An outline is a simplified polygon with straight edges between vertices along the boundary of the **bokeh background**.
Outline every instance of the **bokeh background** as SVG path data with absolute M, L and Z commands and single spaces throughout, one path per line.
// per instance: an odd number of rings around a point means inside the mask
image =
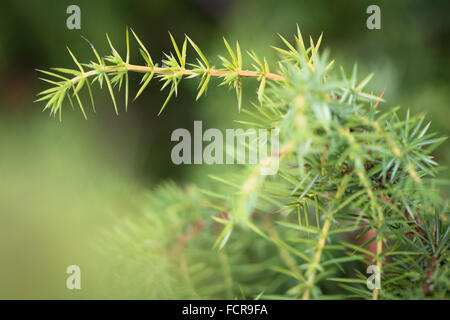
M 190 35 L 215 64 L 220 65 L 216 55 L 224 53 L 222 35 L 232 41 L 239 40 L 243 50 L 253 50 L 273 62 L 277 58 L 270 45 L 281 45 L 277 32 L 287 37 L 293 36 L 297 22 L 305 35 L 312 35 L 314 39 L 324 32 L 323 47 L 328 48 L 337 65 L 343 65 L 348 71 L 356 61 L 361 75 L 376 72 L 370 88 L 377 95 L 386 87 L 384 108 L 401 105 L 405 114 L 408 107 L 414 112 L 426 112 L 434 130 L 443 135 L 449 136 L 450 98 L 450 26 L 448 1 L 344 1 L 202 0 L 122 1 L 61 1 L 5 0 L 0 11 L 0 298 L 78 298 L 109 297 L 101 288 L 114 268 L 97 256 L 96 241 L 99 232 L 110 227 L 118 217 L 128 216 L 132 220 L 143 194 L 163 181 L 172 180 L 180 184 L 191 182 L 201 183 L 214 168 L 202 166 L 174 166 L 170 159 L 170 133 L 177 128 L 192 129 L 194 120 L 202 120 L 204 127 L 233 128 L 238 115 L 234 93 L 211 85 L 207 95 L 195 103 L 196 81 L 182 83 L 179 94 L 158 118 L 157 114 L 167 92 L 161 93 L 155 81 L 136 102 L 131 103 L 126 114 L 122 103 L 119 117 L 115 113 L 106 91 L 95 90 L 97 113 L 89 112 L 87 122 L 78 111 L 65 106 L 62 123 L 41 112 L 42 104 L 33 103 L 36 93 L 45 87 L 34 68 L 62 67 L 73 66 L 65 47 L 69 46 L 81 62 L 93 59 L 92 53 L 80 35 L 90 39 L 101 54 L 109 53 L 105 36 L 107 31 L 117 49 L 125 51 L 125 26 L 131 26 L 149 48 L 155 61 L 162 58 L 162 53 L 170 50 L 169 29 L 180 42 L 185 33 Z M 82 269 L 82 290 L 68 291 L 65 286 L 66 266 L 77 263 Z M 375 3 L 381 7 L 381 30 L 367 30 L 366 25 L 366 7 Z M 66 7 L 75 3 L 81 7 L 81 30 L 68 30 L 66 26 Z M 435 152 L 438 162 L 447 167 L 450 157 L 449 143 L 445 142 Z M 255 99 L 254 88 L 250 82 L 246 86 L 244 105 Z M 132 62 L 141 63 L 136 44 L 132 42 Z M 140 79 L 132 74 L 130 86 L 132 96 Z M 449 170 L 442 171 L 443 178 L 450 177 Z

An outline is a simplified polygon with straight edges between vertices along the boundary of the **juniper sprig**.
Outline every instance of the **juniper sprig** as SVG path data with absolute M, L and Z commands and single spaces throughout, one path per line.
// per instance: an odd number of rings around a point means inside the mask
M 204 95 L 212 77 L 222 78 L 222 84 L 235 89 L 239 109 L 252 118 L 258 127 L 280 129 L 279 173 L 270 177 L 260 175 L 260 167 L 268 164 L 243 165 L 235 172 L 230 170 L 225 177 L 212 175 L 209 188 L 192 187 L 185 191 L 173 186 L 157 188 L 152 195 L 143 220 L 119 224 L 108 236 L 107 246 L 120 255 L 134 277 L 147 279 L 144 283 L 136 281 L 137 291 L 148 293 L 157 298 L 178 297 L 260 298 L 287 299 L 336 298 L 391 299 L 446 298 L 449 290 L 448 248 L 449 244 L 448 201 L 443 194 L 443 187 L 449 183 L 438 178 L 441 169 L 431 152 L 446 139 L 429 132 L 430 123 L 424 125 L 424 116 L 401 112 L 400 107 L 386 108 L 382 98 L 364 91 L 373 75 L 359 78 L 356 64 L 349 76 L 342 68 L 336 72 L 326 53 L 319 53 L 322 36 L 306 45 L 298 27 L 294 45 L 281 36 L 285 48 L 274 48 L 280 55 L 275 73 L 266 59 L 248 51 L 254 69 L 246 70 L 239 43 L 234 48 L 224 39 L 228 57 L 219 56 L 223 68 L 215 68 L 195 43 L 186 35 L 180 49 L 170 33 L 174 53 L 165 54 L 161 65 L 155 63 L 147 49 L 132 30 L 146 65 L 133 65 L 129 63 L 130 51 L 128 29 L 126 33 L 126 58 L 122 59 L 108 38 L 112 53 L 102 59 L 90 43 L 97 61 L 83 64 L 69 51 L 78 69 L 55 68 L 51 71 L 41 71 L 53 79 L 44 79 L 53 86 L 40 93 L 39 101 L 47 101 L 44 109 L 60 115 L 66 96 L 71 103 L 74 96 L 85 117 L 85 111 L 78 93 L 86 86 L 93 104 L 91 84 L 105 82 L 117 113 L 117 105 L 112 87 L 125 85 L 125 106 L 128 105 L 128 72 L 144 73 L 136 99 L 155 76 L 170 93 L 159 112 L 163 111 L 171 97 L 177 95 L 179 83 L 185 78 L 199 78 L 197 99 Z M 249 109 L 242 99 L 242 77 L 254 78 L 259 83 L 256 95 L 258 100 Z M 367 289 L 366 265 L 375 265 L 381 272 L 381 288 Z M 195 62 L 187 62 L 187 44 L 199 55 Z M 162 269 L 170 271 L 159 278 Z M 189 197 L 181 196 L 188 191 Z
M 134 65 L 129 63 L 130 52 L 129 33 L 127 27 L 126 34 L 126 59 L 124 60 L 112 44 L 107 34 L 107 40 L 112 51 L 111 55 L 101 58 L 93 44 L 85 38 L 93 52 L 97 61 L 85 64 L 81 64 L 69 49 L 68 50 L 78 69 L 54 68 L 50 71 L 37 70 L 54 79 L 40 78 L 54 86 L 39 93 L 40 97 L 35 101 L 47 101 L 44 110 L 49 109 L 51 115 L 61 114 L 63 103 L 66 95 L 72 104 L 70 93 L 75 97 L 85 118 L 87 117 L 78 92 L 86 85 L 94 108 L 92 92 L 88 79 L 92 77 L 92 83 L 98 82 L 101 88 L 105 80 L 116 112 L 118 114 L 116 101 L 113 90 L 113 86 L 121 87 L 125 81 L 125 107 L 128 107 L 128 72 L 135 72 L 144 74 L 141 80 L 141 85 L 135 97 L 137 99 L 155 75 L 163 83 L 161 90 L 170 87 L 168 96 L 159 113 L 163 111 L 171 97 L 177 94 L 179 82 L 184 78 L 200 78 L 197 100 L 206 92 L 211 77 L 219 77 L 224 79 L 221 85 L 228 85 L 235 88 L 239 103 L 239 110 L 242 102 L 242 85 L 240 80 L 243 76 L 256 78 L 261 82 L 258 92 L 259 98 L 263 96 L 266 80 L 278 81 L 283 80 L 282 76 L 269 72 L 269 68 L 264 58 L 264 66 L 255 54 L 248 53 L 256 63 L 254 71 L 244 70 L 242 64 L 242 54 L 238 42 L 236 42 L 236 50 L 232 49 L 224 37 L 223 41 L 231 58 L 220 57 L 224 68 L 216 68 L 210 65 L 207 59 L 198 46 L 186 35 L 182 46 L 181 51 L 172 35 L 169 33 L 175 53 L 165 54 L 161 66 L 154 62 L 149 52 L 132 29 L 131 31 L 139 46 L 139 51 L 147 65 Z M 199 57 L 195 63 L 188 63 L 186 59 L 187 45 L 188 41 Z

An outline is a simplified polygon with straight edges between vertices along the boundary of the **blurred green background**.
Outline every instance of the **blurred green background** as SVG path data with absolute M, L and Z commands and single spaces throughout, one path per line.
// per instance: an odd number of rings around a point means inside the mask
M 196 81 L 184 82 L 178 95 L 158 118 L 157 114 L 167 92 L 161 93 L 155 81 L 136 102 L 131 103 L 126 114 L 122 103 L 119 116 L 115 115 L 107 92 L 94 89 L 97 113 L 89 112 L 87 122 L 78 111 L 65 106 L 62 123 L 41 112 L 43 105 L 32 102 L 37 92 L 45 87 L 34 68 L 73 67 L 65 46 L 69 46 L 81 62 L 93 59 L 92 53 L 80 35 L 90 39 L 101 54 L 109 53 L 105 36 L 107 31 L 116 48 L 123 52 L 125 47 L 125 26 L 131 26 L 148 47 L 155 61 L 162 59 L 162 53 L 170 50 L 169 29 L 178 41 L 187 33 L 218 66 L 217 55 L 224 52 L 222 36 L 232 41 L 239 40 L 243 50 L 252 50 L 274 62 L 276 56 L 270 45 L 281 45 L 277 34 L 293 36 L 297 22 L 305 36 L 310 35 L 315 39 L 324 31 L 323 47 L 329 49 L 338 66 L 343 65 L 348 71 L 356 61 L 361 75 L 376 72 L 370 88 L 377 95 L 386 87 L 384 108 L 400 105 L 415 112 L 426 112 L 434 130 L 443 135 L 449 136 L 450 99 L 449 74 L 450 5 L 448 1 L 308 1 L 238 0 L 128 1 L 7 1 L 2 2 L 0 14 L 0 298 L 87 298 L 108 296 L 99 286 L 113 267 L 105 264 L 95 251 L 95 241 L 100 230 L 108 228 L 118 216 L 133 216 L 143 194 L 162 181 L 170 179 L 178 183 L 201 182 L 216 168 L 201 166 L 174 166 L 170 159 L 170 133 L 177 128 L 192 129 L 194 120 L 203 120 L 203 127 L 231 128 L 238 114 L 233 92 L 211 86 L 206 97 L 195 103 Z M 71 264 L 80 265 L 82 272 L 82 290 L 68 291 L 65 286 L 66 267 Z M 81 30 L 68 30 L 66 26 L 66 7 L 75 3 L 81 7 Z M 366 7 L 375 3 L 381 7 L 381 30 L 368 30 L 366 26 Z M 439 163 L 447 167 L 450 157 L 449 142 L 445 142 L 435 153 Z M 256 97 L 251 83 L 245 83 L 245 104 Z M 141 63 L 136 44 L 132 42 L 132 63 Z M 131 74 L 131 96 L 135 93 L 139 77 Z M 442 173 L 447 179 L 450 173 L 446 168 Z

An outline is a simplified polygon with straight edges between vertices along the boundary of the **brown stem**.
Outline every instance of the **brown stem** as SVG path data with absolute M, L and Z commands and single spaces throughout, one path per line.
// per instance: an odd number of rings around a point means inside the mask
M 103 71 L 107 73 L 122 71 L 132 71 L 140 73 L 149 73 L 153 72 L 156 74 L 169 74 L 176 73 L 187 76 L 192 75 L 199 74 L 194 71 L 187 69 L 181 69 L 177 71 L 174 71 L 168 68 L 160 67 L 141 66 L 139 65 L 125 64 L 122 66 L 104 66 Z M 286 79 L 283 76 L 273 73 L 268 72 L 261 75 L 261 74 L 255 71 L 243 70 L 237 70 L 235 71 L 210 68 L 207 72 L 210 76 L 223 77 L 230 74 L 235 73 L 240 77 L 245 77 L 258 78 L 262 76 L 267 79 L 277 81 Z M 90 70 L 92 71 L 85 72 L 69 80 L 74 84 L 78 82 L 83 78 L 86 78 L 97 74 L 98 70 Z
M 194 237 L 203 230 L 205 224 L 203 220 L 198 220 L 195 224 L 192 230 L 180 236 L 176 237 L 177 241 L 177 245 L 169 254 L 169 260 L 171 260 L 176 256 L 180 255 L 180 254 L 184 249 L 188 240 Z

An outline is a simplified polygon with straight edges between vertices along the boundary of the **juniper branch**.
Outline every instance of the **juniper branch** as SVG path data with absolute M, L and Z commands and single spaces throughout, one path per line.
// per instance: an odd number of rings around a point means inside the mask
M 103 70 L 106 73 L 122 72 L 131 71 L 139 73 L 150 73 L 166 75 L 169 74 L 174 74 L 174 72 L 168 68 L 162 67 L 152 67 L 129 64 L 120 67 L 114 66 L 105 66 Z M 70 82 L 75 85 L 76 84 L 83 79 L 91 77 L 98 74 L 98 70 L 90 70 L 92 71 L 85 72 L 77 76 L 70 79 Z M 208 75 L 218 77 L 225 77 L 234 73 L 232 71 L 210 68 L 207 72 Z M 262 76 L 256 71 L 242 70 L 237 70 L 235 73 L 240 77 L 258 78 Z M 187 76 L 196 76 L 201 75 L 194 70 L 186 69 L 180 69 L 176 74 Z M 283 76 L 273 73 L 267 73 L 263 75 L 263 77 L 270 80 L 284 80 Z
M 444 183 L 434 178 L 440 171 L 430 152 L 446 139 L 428 132 L 430 124 L 425 125 L 423 116 L 412 117 L 408 111 L 404 120 L 397 114 L 398 108 L 379 108 L 383 98 L 364 91 L 373 74 L 358 81 L 356 64 L 349 78 L 342 68 L 339 77 L 332 73 L 333 61 L 329 62 L 327 54 L 318 54 L 322 37 L 306 46 L 298 28 L 294 38 L 296 47 L 281 36 L 286 48 L 275 48 L 280 55 L 277 72 L 271 72 L 266 59 L 261 59 L 253 52 L 247 52 L 253 63 L 254 70 L 245 69 L 239 42 L 233 47 L 224 39 L 228 57 L 220 56 L 223 68 L 215 68 L 195 43 L 187 35 L 180 48 L 170 33 L 174 53 L 166 54 L 161 66 L 154 62 L 147 49 L 133 31 L 146 65 L 130 64 L 128 30 L 126 34 L 127 58 L 122 59 L 107 36 L 112 54 L 102 58 L 90 43 L 97 61 L 82 65 L 69 50 L 78 70 L 61 68 L 42 72 L 54 78 L 45 80 L 53 86 L 40 93 L 39 101 L 47 101 L 44 108 L 60 114 L 65 97 L 73 96 L 86 116 L 78 91 L 86 84 L 93 102 L 89 79 L 106 84 L 117 113 L 113 87 L 125 84 L 125 107 L 128 99 L 128 72 L 143 73 L 136 99 L 155 76 L 162 81 L 162 89 L 169 88 L 169 94 L 160 111 L 164 110 L 170 98 L 177 94 L 180 81 L 186 78 L 200 78 L 197 99 L 204 95 L 213 76 L 223 79 L 221 85 L 227 85 L 236 91 L 239 110 L 254 118 L 259 128 L 280 128 L 279 174 L 269 179 L 259 177 L 259 170 L 264 164 L 248 167 L 226 177 L 213 177 L 214 189 L 221 188 L 220 192 L 200 191 L 205 198 L 202 203 L 206 209 L 220 212 L 213 220 L 224 226 L 220 233 L 207 222 L 212 212 L 207 213 L 201 232 L 191 233 L 180 230 L 178 240 L 195 233 L 189 241 L 206 241 L 209 248 L 214 245 L 223 251 L 226 245 L 240 245 L 240 239 L 233 241 L 232 233 L 250 230 L 277 248 L 289 270 L 276 265 L 271 269 L 296 279 L 296 285 L 282 292 L 282 296 L 307 299 L 320 297 L 320 282 L 334 271 L 331 265 L 345 271 L 345 262 L 356 261 L 376 264 L 382 272 L 383 287 L 369 292 L 359 284 L 365 284 L 365 278 L 329 278 L 354 297 L 372 299 L 434 294 L 441 298 L 448 290 L 442 288 L 446 282 L 450 227 L 448 223 L 447 201 L 440 196 L 438 185 Z M 257 92 L 258 102 L 251 111 L 243 107 L 241 79 L 247 77 L 260 81 Z M 342 240 L 342 235 L 360 229 L 361 221 L 368 224 L 364 232 L 375 231 L 376 235 L 360 245 Z M 153 225 L 171 227 L 179 215 L 153 215 L 150 219 L 170 219 Z M 276 224 L 260 224 L 254 220 L 254 212 L 278 220 Z M 196 281 L 190 278 L 187 259 L 183 265 L 184 279 L 193 289 Z M 194 64 L 186 60 L 188 43 L 199 56 Z M 162 211 L 167 212 L 173 199 L 169 197 L 160 203 Z M 137 231 L 145 235 L 149 231 L 136 227 Z M 187 245 L 186 241 L 178 241 L 180 249 Z M 367 247 L 373 241 L 376 245 L 375 250 Z M 312 208 L 316 219 L 310 219 Z M 333 251 L 340 251 L 340 256 L 334 256 Z M 235 278 L 226 276 L 230 283 Z M 174 252 L 164 248 L 163 253 Z M 180 196 L 183 204 L 187 197 Z M 230 271 L 234 267 L 230 259 Z
M 92 92 L 89 85 L 89 78 L 93 78 L 92 82 L 98 81 L 101 87 L 104 79 L 107 84 L 116 112 L 118 112 L 112 86 L 118 84 L 120 89 L 125 76 L 125 106 L 128 107 L 128 72 L 144 73 L 144 76 L 141 81 L 142 85 L 135 98 L 139 96 L 154 76 L 159 77 L 164 83 L 161 90 L 171 84 L 170 93 L 160 112 L 162 112 L 172 95 L 177 93 L 178 82 L 184 77 L 189 78 L 201 77 L 197 99 L 206 92 L 209 81 L 211 77 L 223 78 L 221 85 L 226 84 L 235 88 L 237 93 L 240 111 L 242 100 L 242 87 L 241 78 L 254 78 L 261 82 L 258 91 L 258 99 L 263 98 L 266 81 L 284 81 L 284 76 L 269 71 L 266 59 L 262 65 L 255 53 L 249 53 L 250 57 L 259 63 L 254 70 L 243 69 L 241 50 L 237 42 L 235 53 L 224 37 L 224 42 L 232 60 L 219 56 L 225 68 L 210 67 L 209 62 L 196 44 L 186 35 L 181 52 L 172 35 L 169 33 L 177 58 L 172 53 L 166 54 L 161 67 L 154 63 L 148 51 L 136 34 L 131 30 L 140 48 L 140 52 L 147 65 L 137 65 L 129 63 L 130 49 L 128 27 L 126 33 L 127 54 L 124 61 L 112 44 L 108 34 L 107 39 L 112 51 L 111 55 L 104 57 L 100 56 L 92 43 L 87 39 L 83 37 L 88 43 L 98 61 L 85 64 L 80 64 L 72 52 L 68 50 L 79 70 L 63 68 L 53 68 L 54 72 L 37 70 L 60 81 L 42 78 L 54 86 L 39 93 L 40 97 L 36 101 L 48 101 L 43 110 L 50 108 L 52 114 L 59 112 L 60 117 L 64 99 L 71 89 L 85 117 L 87 117 L 78 94 L 86 82 L 93 106 Z M 188 41 L 200 57 L 196 63 L 188 63 L 186 59 L 186 45 Z M 62 75 L 64 74 L 75 75 L 70 78 Z M 85 71 L 83 66 L 93 70 Z M 112 63 L 107 65 L 105 61 Z M 113 76 L 110 80 L 108 75 Z

